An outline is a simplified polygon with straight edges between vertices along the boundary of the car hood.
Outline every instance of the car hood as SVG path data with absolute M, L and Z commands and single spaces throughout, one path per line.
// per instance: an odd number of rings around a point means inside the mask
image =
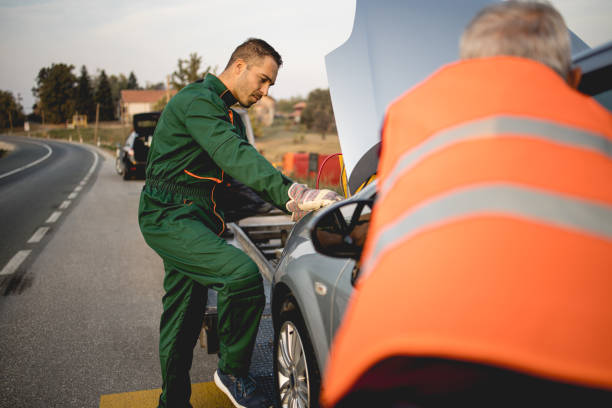
M 353 30 L 348 40 L 325 57 L 328 80 L 340 143 L 348 176 L 349 190 L 354 193 L 360 185 L 376 172 L 381 127 L 387 105 L 403 93 L 430 75 L 441 66 L 458 59 L 458 49 L 459 39 L 466 26 L 481 8 L 494 1 L 486 0 L 439 0 L 435 1 L 421 0 L 357 0 Z M 571 32 L 573 54 L 589 48 L 586 44 Z

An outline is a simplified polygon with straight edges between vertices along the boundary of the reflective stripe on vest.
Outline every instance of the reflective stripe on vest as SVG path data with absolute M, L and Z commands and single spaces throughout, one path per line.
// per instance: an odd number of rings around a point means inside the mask
M 502 183 L 484 184 L 458 189 L 430 200 L 402 214 L 396 221 L 385 226 L 374 239 L 375 245 L 364 266 L 366 274 L 372 269 L 383 254 L 419 233 L 432 228 L 461 219 L 490 215 L 512 217 L 529 220 L 562 228 L 575 230 L 585 234 L 598 236 L 612 241 L 612 206 L 599 202 L 586 200 L 518 185 Z
M 493 116 L 464 124 L 448 129 L 443 130 L 431 136 L 419 145 L 402 155 L 382 186 L 379 195 L 379 199 L 387 194 L 401 175 L 410 170 L 427 157 L 436 152 L 461 142 L 480 139 L 508 137 L 529 138 L 565 145 L 569 147 L 580 148 L 600 153 L 612 160 L 612 142 L 599 134 L 576 128 L 561 125 L 553 122 L 532 118 L 512 116 Z

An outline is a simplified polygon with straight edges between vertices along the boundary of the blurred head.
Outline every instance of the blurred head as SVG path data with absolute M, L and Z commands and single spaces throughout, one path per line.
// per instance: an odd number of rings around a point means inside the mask
M 460 57 L 464 59 L 508 55 L 528 58 L 543 63 L 557 72 L 565 79 L 571 82 L 575 73 L 571 71 L 571 55 L 569 34 L 561 14 L 548 3 L 544 2 L 511 0 L 487 6 L 476 15 L 466 28 L 460 40 Z
M 269 44 L 262 40 L 258 39 L 250 38 L 235 49 L 224 71 L 219 77 L 233 94 L 242 106 L 249 107 L 267 94 L 270 86 L 274 85 L 279 68 L 282 64 L 282 58 Z

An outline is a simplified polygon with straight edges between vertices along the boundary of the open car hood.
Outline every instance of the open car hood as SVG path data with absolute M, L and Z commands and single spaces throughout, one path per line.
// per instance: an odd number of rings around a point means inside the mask
M 155 128 L 161 114 L 161 112 L 146 112 L 148 113 L 133 114 L 133 123 L 134 131 L 140 136 L 146 136 L 153 135 Z
M 457 60 L 459 39 L 464 29 L 480 9 L 494 1 L 486 0 L 433 0 L 357 0 L 353 30 L 348 40 L 326 56 L 326 68 L 339 139 L 348 176 L 348 186 L 352 193 L 376 171 L 382 123 L 387 106 L 404 92 L 423 80 L 444 64 Z M 590 48 L 571 32 L 572 54 Z

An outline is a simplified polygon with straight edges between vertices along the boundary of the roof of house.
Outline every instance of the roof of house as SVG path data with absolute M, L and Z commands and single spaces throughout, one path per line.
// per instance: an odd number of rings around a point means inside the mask
M 123 89 L 125 90 L 121 90 L 121 99 L 123 103 L 154 103 L 158 101 L 166 95 L 167 90 L 127 90 Z M 172 89 L 169 91 L 171 96 L 174 96 L 177 92 L 176 90 Z

